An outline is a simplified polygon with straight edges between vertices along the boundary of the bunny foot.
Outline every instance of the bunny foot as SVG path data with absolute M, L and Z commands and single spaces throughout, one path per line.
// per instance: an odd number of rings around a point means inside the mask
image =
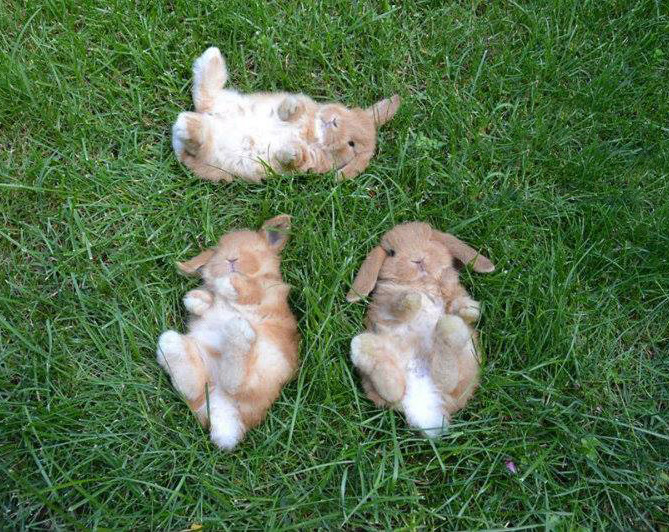
M 415 315 L 420 309 L 422 305 L 422 299 L 420 294 L 413 292 L 406 292 L 397 300 L 393 306 L 393 313 L 398 317 L 407 319 Z
M 289 121 L 296 118 L 301 113 L 299 113 L 301 105 L 299 101 L 296 97 L 292 96 L 286 96 L 282 101 L 278 108 L 277 114 L 281 120 L 285 121 Z
M 202 122 L 200 117 L 197 113 L 187 112 L 182 112 L 179 115 L 172 129 L 173 137 L 172 141 L 174 151 L 180 157 L 184 152 L 192 156 L 196 156 L 200 150 L 204 141 L 202 131 Z
M 351 358 L 353 363 L 362 373 L 368 377 L 379 396 L 389 403 L 395 403 L 401 400 L 404 395 L 405 387 L 405 380 L 399 369 L 390 357 L 383 352 L 378 340 L 373 334 L 364 333 L 354 337 L 351 343 Z
M 175 331 L 169 330 L 161 334 L 159 338 L 156 356 L 159 364 L 170 376 L 174 387 L 189 401 L 197 398 L 203 393 L 206 378 L 202 361 L 197 353 L 193 352 L 191 340 Z
M 460 346 L 466 343 L 471 337 L 471 331 L 463 319 L 459 316 L 448 314 L 439 319 L 435 328 L 436 334 L 445 342 L 454 346 Z

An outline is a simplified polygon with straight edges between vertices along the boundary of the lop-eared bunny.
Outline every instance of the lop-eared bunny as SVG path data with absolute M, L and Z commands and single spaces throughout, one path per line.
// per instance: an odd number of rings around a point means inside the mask
M 174 387 L 183 395 L 189 406 L 204 426 L 210 425 L 211 440 L 222 449 L 232 449 L 244 436 L 247 430 L 259 424 L 285 384 L 295 374 L 298 358 L 298 340 L 297 323 L 287 303 L 289 288 L 281 279 L 279 253 L 285 245 L 290 224 L 290 216 L 280 215 L 265 222 L 260 231 L 241 230 L 223 235 L 215 248 L 206 250 L 190 260 L 177 265 L 187 275 L 199 274 L 204 282 L 202 287 L 188 292 L 182 300 L 191 317 L 187 335 L 169 329 L 161 335 L 158 342 L 157 357 L 159 363 L 170 376 Z
M 475 332 L 471 325 L 479 318 L 479 303 L 471 299 L 459 281 L 456 260 L 466 264 L 471 263 L 476 272 L 493 272 L 492 262 L 455 237 L 436 230 L 426 223 L 412 222 L 396 226 L 382 237 L 381 244 L 373 248 L 361 266 L 347 299 L 353 303 L 374 290 L 367 316 L 367 331 L 354 337 L 351 344 L 352 362 L 360 372 L 363 386 L 369 398 L 379 406 L 386 406 L 403 411 L 410 425 L 422 429 L 429 437 L 441 434 L 453 413 L 463 407 L 477 386 L 479 366 Z
M 260 182 L 265 176 L 268 167 L 280 174 L 291 171 L 325 173 L 335 169 L 341 177 L 352 178 L 365 170 L 375 150 L 376 144 L 376 129 L 392 118 L 399 106 L 400 101 L 397 95 L 379 102 L 367 109 L 349 109 L 337 103 L 318 104 L 303 94 L 273 93 L 242 94 L 232 89 L 223 89 L 228 77 L 225 61 L 217 47 L 208 48 L 194 63 L 193 70 L 194 79 L 193 92 L 195 112 L 182 112 L 173 126 L 173 147 L 177 157 L 199 177 L 214 181 L 231 181 L 235 176 L 253 182 Z

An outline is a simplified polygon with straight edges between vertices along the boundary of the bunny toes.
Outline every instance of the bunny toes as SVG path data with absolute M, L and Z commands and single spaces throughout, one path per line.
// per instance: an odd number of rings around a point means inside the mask
M 288 96 L 282 100 L 278 108 L 277 114 L 281 120 L 286 121 L 290 121 L 298 118 L 301 113 L 303 106 L 297 98 L 293 96 Z
M 420 294 L 413 292 L 406 292 L 399 298 L 395 302 L 392 308 L 394 315 L 401 319 L 411 319 L 420 309 L 422 300 Z
M 202 120 L 200 114 L 189 112 L 182 112 L 179 115 L 173 127 L 173 147 L 175 152 L 179 155 L 186 153 L 194 157 L 198 154 L 204 142 L 204 136 Z
M 204 367 L 201 359 L 191 340 L 172 330 L 168 330 L 161 335 L 158 342 L 157 357 L 158 364 L 170 375 L 174 387 L 190 402 L 198 400 L 203 394 L 206 380 Z
M 351 344 L 352 362 L 361 372 L 369 378 L 379 396 L 388 402 L 393 403 L 400 401 L 404 395 L 405 389 L 405 381 L 404 377 L 390 356 L 384 353 L 380 348 L 378 340 L 375 336 L 366 332 L 355 337 Z
M 183 299 L 183 303 L 186 309 L 192 314 L 200 316 L 209 309 L 213 301 L 213 297 L 211 293 L 205 290 L 199 290 L 198 289 L 187 292 Z

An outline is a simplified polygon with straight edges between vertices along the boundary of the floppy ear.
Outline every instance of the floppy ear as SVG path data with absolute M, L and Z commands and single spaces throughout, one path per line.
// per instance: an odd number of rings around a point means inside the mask
M 452 255 L 466 265 L 472 263 L 473 269 L 478 272 L 483 273 L 489 273 L 495 270 L 494 264 L 486 257 L 480 254 L 468 245 L 451 234 L 441 232 L 433 229 L 432 238 L 441 243 L 450 251 Z
M 288 240 L 291 223 L 291 217 L 288 215 L 282 214 L 268 220 L 264 223 L 260 232 L 272 249 L 278 252 L 284 248 Z
M 376 103 L 365 111 L 373 118 L 377 128 L 383 125 L 393 117 L 398 109 L 400 104 L 400 97 L 396 94 L 391 97 L 392 98 L 382 100 Z
M 343 167 L 337 172 L 337 177 L 340 179 L 350 179 L 362 173 L 367 167 L 373 154 L 372 150 L 367 152 L 359 153 Z
M 199 273 L 199 269 L 203 266 L 211 259 L 215 252 L 215 249 L 207 249 L 188 261 L 181 262 L 177 262 L 176 264 L 178 268 L 183 274 L 191 276 Z
M 370 252 L 362 264 L 357 274 L 352 287 L 345 298 L 350 302 L 355 302 L 368 295 L 373 289 L 377 281 L 378 274 L 386 257 L 386 252 L 382 247 L 376 246 Z

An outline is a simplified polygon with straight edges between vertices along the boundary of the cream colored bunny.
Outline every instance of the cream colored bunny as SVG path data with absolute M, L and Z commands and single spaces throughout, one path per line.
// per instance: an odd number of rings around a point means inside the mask
M 191 315 L 187 335 L 170 330 L 163 333 L 158 340 L 157 361 L 170 376 L 175 388 L 183 395 L 189 406 L 204 426 L 210 425 L 211 440 L 222 449 L 232 449 L 241 440 L 248 429 L 259 424 L 287 381 L 294 375 L 298 360 L 298 340 L 297 323 L 287 303 L 289 288 L 281 279 L 279 253 L 286 243 L 290 222 L 290 216 L 282 215 L 267 221 L 259 232 L 245 230 L 228 233 L 221 238 L 216 248 L 206 250 L 187 262 L 177 264 L 183 273 L 200 275 L 204 281 L 203 287 L 187 292 L 182 302 Z
M 471 325 L 479 318 L 479 303 L 471 299 L 458 280 L 455 259 L 465 264 L 472 263 L 474 270 L 480 272 L 492 272 L 495 266 L 486 258 L 452 235 L 439 232 L 426 223 L 412 222 L 399 225 L 384 235 L 379 246 L 374 247 L 361 266 L 347 299 L 353 303 L 374 290 L 367 316 L 367 331 L 356 336 L 351 343 L 352 361 L 361 374 L 363 386 L 369 398 L 379 406 L 386 406 L 403 411 L 410 425 L 421 429 L 429 436 L 438 436 L 445 429 L 452 413 L 463 407 L 477 386 L 479 367 L 475 332 Z
M 374 153 L 376 145 L 376 129 L 392 118 L 399 106 L 400 101 L 397 95 L 377 103 L 368 109 L 349 109 L 337 103 L 319 104 L 302 94 L 290 94 L 281 92 L 243 94 L 231 89 L 223 89 L 228 77 L 225 61 L 217 47 L 208 48 L 195 62 L 193 68 L 193 98 L 196 112 L 182 112 L 173 127 L 173 147 L 177 157 L 199 177 L 214 181 L 230 181 L 235 177 L 258 183 L 266 176 L 268 167 L 280 174 L 292 171 L 323 173 L 335 170 L 344 178 L 351 178 L 364 171 Z

